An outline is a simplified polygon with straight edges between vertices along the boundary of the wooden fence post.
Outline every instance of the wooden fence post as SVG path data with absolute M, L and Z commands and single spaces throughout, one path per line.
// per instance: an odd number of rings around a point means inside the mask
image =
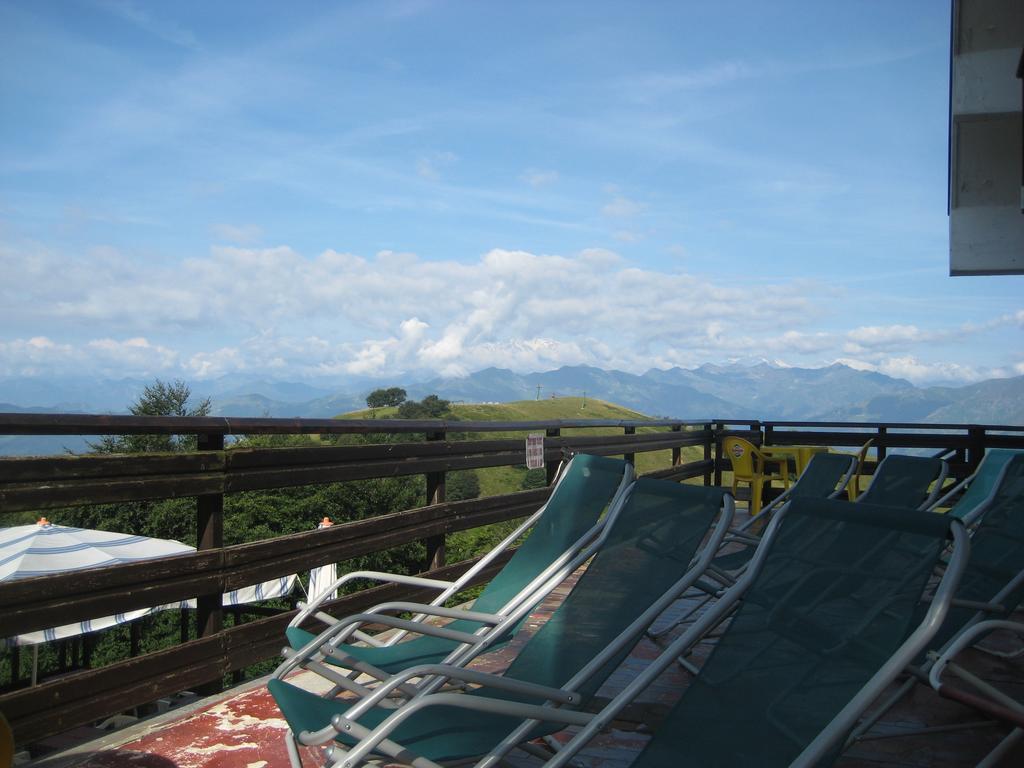
M 983 427 L 974 426 L 969 428 L 968 432 L 969 438 L 969 447 L 967 452 L 966 459 L 968 465 L 967 474 L 973 473 L 984 456 L 986 431 Z
M 623 458 L 629 463 L 635 467 L 635 453 L 626 453 Z M 624 435 L 636 435 L 636 428 L 633 426 L 628 426 L 624 428 Z
M 425 570 L 433 570 L 444 566 L 446 559 L 444 534 L 427 538 L 424 542 L 426 546 L 426 557 Z M 427 506 L 443 503 L 446 497 L 446 472 L 436 472 L 426 473 L 426 502 Z M 446 431 L 430 431 L 426 435 L 427 441 L 443 441 L 446 437 Z
M 546 471 L 546 481 L 548 485 L 551 485 L 557 473 L 560 462 L 560 460 L 552 460 L 545 463 Z M 560 428 L 550 428 L 546 430 L 546 437 L 560 437 Z
M 677 446 L 672 448 L 671 460 L 671 464 L 673 467 L 681 465 L 681 447 Z M 682 426 L 677 424 L 671 427 L 671 432 L 678 433 L 682 431 Z
M 197 547 L 199 551 L 223 547 L 223 493 L 197 495 Z M 222 594 L 198 595 L 196 614 L 196 632 L 198 639 L 221 632 L 223 625 Z M 198 435 L 198 451 L 220 451 L 224 449 L 224 434 L 220 433 Z M 214 694 L 222 690 L 222 679 L 217 679 L 199 687 L 198 692 L 204 695 Z
M 704 461 L 712 461 L 713 457 L 713 448 L 715 439 L 714 434 L 714 426 L 711 422 L 701 426 L 708 433 L 703 444 L 703 457 Z M 712 485 L 714 481 L 715 471 L 714 466 L 705 472 L 703 478 L 704 485 L 708 486 Z

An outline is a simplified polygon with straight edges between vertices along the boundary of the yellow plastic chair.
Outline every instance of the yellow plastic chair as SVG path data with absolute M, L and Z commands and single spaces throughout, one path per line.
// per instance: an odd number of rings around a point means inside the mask
M 723 450 L 731 462 L 733 474 L 732 483 L 732 494 L 736 496 L 738 483 L 743 481 L 751 485 L 751 496 L 749 511 L 752 516 L 758 514 L 761 509 L 764 483 L 779 480 L 783 481 L 785 489 L 790 487 L 787 458 L 767 456 L 747 440 L 735 437 L 728 437 L 723 440 Z M 774 465 L 779 468 L 778 472 L 768 472 L 768 465 Z
M 857 454 L 858 459 L 857 468 L 855 474 L 851 479 L 847 487 L 848 498 L 850 502 L 855 501 L 861 492 L 861 479 L 864 474 L 864 468 L 866 459 L 868 452 L 874 441 L 874 438 L 867 441 L 860 449 Z

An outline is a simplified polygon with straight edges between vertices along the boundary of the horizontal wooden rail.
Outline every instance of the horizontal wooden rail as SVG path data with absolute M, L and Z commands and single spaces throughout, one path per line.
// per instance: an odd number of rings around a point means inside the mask
M 657 479 L 663 479 L 677 481 L 681 481 L 702 476 L 713 469 L 714 465 L 714 460 L 703 460 L 678 465 L 644 474 L 643 477 Z
M 456 432 L 533 431 L 547 429 L 649 427 L 698 426 L 708 422 L 700 420 L 654 419 L 619 420 L 613 419 L 562 419 L 538 421 L 466 421 L 437 419 L 417 420 L 387 419 L 309 419 L 214 417 L 187 417 L 57 414 L 0 413 L 0 434 L 13 435 L 198 434 L 250 435 L 259 434 L 346 434 Z
M 836 428 L 851 430 L 875 430 L 879 428 L 912 430 L 917 432 L 926 431 L 954 431 L 977 430 L 1024 433 L 1024 426 L 1012 425 L 945 423 L 881 422 L 816 421 L 764 421 L 711 419 L 711 421 L 727 425 L 737 424 L 750 425 L 760 425 L 766 428 L 797 428 L 808 431 L 817 429 Z
M 105 567 L 15 580 L 0 584 L 0 605 L 4 606 L 4 635 L 9 636 L 134 609 L 168 604 L 205 594 L 218 594 L 256 583 L 417 541 L 427 536 L 445 534 L 528 515 L 537 509 L 551 492 L 544 488 L 512 494 L 441 504 L 336 525 L 327 529 L 303 532 L 247 544 Z
M 108 455 L 0 459 L 0 512 L 55 509 L 75 505 L 109 503 L 258 490 L 385 477 L 525 464 L 525 448 L 522 439 L 478 441 L 449 441 L 312 448 L 244 449 L 146 456 Z M 556 461 L 566 449 L 606 455 L 663 450 L 704 443 L 710 436 L 703 431 L 644 433 L 633 435 L 580 436 L 549 438 L 544 444 L 547 459 Z

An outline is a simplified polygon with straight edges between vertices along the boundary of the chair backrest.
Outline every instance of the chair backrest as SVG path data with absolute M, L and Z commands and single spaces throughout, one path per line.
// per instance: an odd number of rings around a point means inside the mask
M 549 499 L 542 514 L 514 555 L 502 569 L 490 582 L 474 603 L 474 610 L 485 612 L 497 611 L 513 598 L 560 555 L 568 549 L 596 524 L 622 482 L 628 465 L 622 460 L 583 454 L 579 454 L 572 459 Z
M 917 509 L 927 502 L 931 494 L 930 489 L 934 483 L 945 477 L 946 463 L 938 458 L 890 454 L 879 463 L 868 489 L 857 499 L 858 503 L 863 503 L 910 509 Z
M 725 437 L 723 441 L 723 451 L 731 463 L 734 476 L 738 479 L 749 481 L 753 479 L 755 470 L 754 458 L 757 453 L 756 447 L 750 442 L 744 439 L 736 437 Z
M 622 632 L 685 574 L 696 551 L 723 504 L 725 492 L 722 488 L 679 484 L 665 480 L 638 479 L 605 542 L 557 610 L 529 640 L 510 665 L 504 676 L 557 687 L 566 683 L 592 658 L 611 644 Z M 578 688 L 587 700 L 628 653 L 636 638 L 623 642 L 621 653 Z
M 991 499 L 1003 476 L 1003 471 L 1015 456 L 1024 455 L 1024 451 L 1008 449 L 990 449 L 979 464 L 967 488 L 948 513 L 958 519 L 971 517 L 985 504 Z
M 841 489 L 841 482 L 848 480 L 857 459 L 849 454 L 815 453 L 790 492 L 790 498 L 808 497 L 813 498 L 828 498 Z
M 1024 598 L 1024 584 L 1006 592 L 1006 588 L 1024 569 L 1024 452 L 1010 457 L 993 498 L 971 538 L 971 557 L 956 594 L 958 600 L 988 603 L 997 598 L 1006 611 L 990 613 L 983 618 L 999 618 L 1007 616 Z M 953 605 L 931 647 L 938 648 L 964 627 L 977 613 L 976 608 Z
M 632 768 L 678 764 L 678 756 L 686 754 L 687 764 L 725 766 L 788 766 L 879 670 L 912 632 L 915 610 L 945 546 L 952 521 L 944 516 L 911 511 L 895 516 L 890 508 L 860 505 L 855 509 L 846 501 L 793 499 L 763 566 L 741 602 L 740 607 L 699 673 Z M 817 534 L 815 547 L 807 548 L 808 529 Z

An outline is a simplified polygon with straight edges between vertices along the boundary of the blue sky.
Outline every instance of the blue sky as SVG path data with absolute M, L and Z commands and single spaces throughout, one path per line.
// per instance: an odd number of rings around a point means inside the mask
M 599 2 L 147 3 L 124 0 L 0 4 L 0 376 L 76 374 L 201 379 L 235 373 L 341 384 L 350 376 L 458 375 L 491 365 L 529 371 L 580 363 L 627 370 L 732 361 L 817 366 L 840 362 L 926 383 L 1024 374 L 1024 305 L 1021 278 L 948 278 L 946 179 L 949 10 L 944 2 Z

